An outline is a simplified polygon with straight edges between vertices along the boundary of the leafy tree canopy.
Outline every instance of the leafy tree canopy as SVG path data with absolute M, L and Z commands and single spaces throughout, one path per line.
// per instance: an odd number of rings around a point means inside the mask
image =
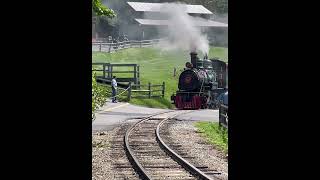
M 112 18 L 116 16 L 116 15 L 112 9 L 110 9 L 102 4 L 101 1 L 102 0 L 92 0 L 93 4 L 92 3 L 93 11 L 94 12 L 95 12 L 97 16 L 106 16 L 110 18 Z

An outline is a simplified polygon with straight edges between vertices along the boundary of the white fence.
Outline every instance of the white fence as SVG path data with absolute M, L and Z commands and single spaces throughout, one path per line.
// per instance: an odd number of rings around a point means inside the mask
M 152 40 L 144 40 L 140 41 L 134 40 L 120 42 L 116 42 L 98 41 L 92 42 L 92 51 L 95 52 L 111 52 L 123 49 L 132 48 L 153 47 L 152 46 L 160 42 L 163 39 L 154 39 Z

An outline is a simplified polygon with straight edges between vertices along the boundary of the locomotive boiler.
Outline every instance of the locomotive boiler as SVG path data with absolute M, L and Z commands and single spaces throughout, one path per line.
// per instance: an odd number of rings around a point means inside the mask
M 217 104 L 217 100 L 216 99 L 220 94 L 225 92 L 227 83 L 226 82 L 226 63 L 217 59 L 208 59 L 207 55 L 203 59 L 199 59 L 196 52 L 190 52 L 191 59 L 191 63 L 187 61 L 185 70 L 181 73 L 179 77 L 178 88 L 177 92 L 171 96 L 171 99 L 175 105 L 177 109 L 196 109 L 215 108 Z

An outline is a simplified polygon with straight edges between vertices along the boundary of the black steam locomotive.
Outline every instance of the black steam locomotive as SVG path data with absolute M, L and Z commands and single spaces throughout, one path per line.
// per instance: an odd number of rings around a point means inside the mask
M 218 103 L 217 98 L 220 94 L 226 92 L 227 84 L 227 64 L 219 59 L 208 59 L 207 55 L 203 59 L 199 59 L 196 52 L 191 52 L 191 63 L 187 61 L 185 70 L 180 74 L 178 86 L 178 90 L 175 95 L 171 95 L 171 99 L 175 105 L 177 109 L 204 109 L 208 108 L 212 109 L 217 108 Z

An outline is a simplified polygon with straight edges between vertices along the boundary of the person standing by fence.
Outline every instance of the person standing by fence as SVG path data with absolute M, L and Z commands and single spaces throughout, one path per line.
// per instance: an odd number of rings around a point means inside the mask
M 117 85 L 116 76 L 113 76 L 113 78 L 111 82 L 112 90 L 112 101 L 113 103 L 117 103 L 117 97 L 116 99 L 117 91 Z

